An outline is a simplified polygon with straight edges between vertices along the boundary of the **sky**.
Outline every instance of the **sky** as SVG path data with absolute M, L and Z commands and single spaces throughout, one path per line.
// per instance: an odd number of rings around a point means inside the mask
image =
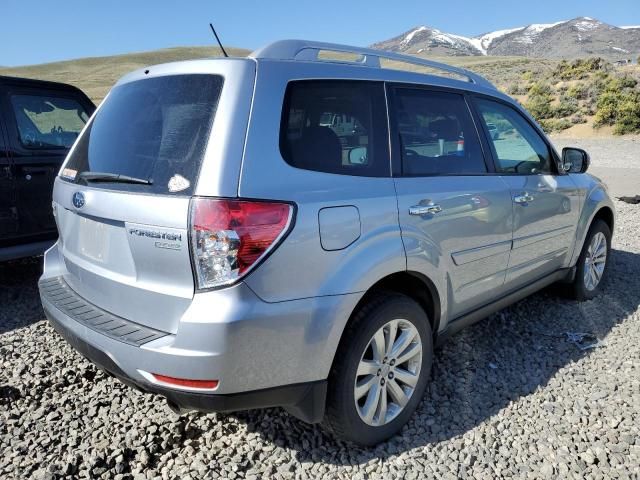
M 533 23 L 552 23 L 581 16 L 588 16 L 617 26 L 640 25 L 640 0 L 457 0 L 453 1 L 413 0 L 317 0 L 312 2 L 303 0 L 227 0 L 223 2 L 212 0 L 0 0 L 0 66 L 28 65 L 91 56 L 100 56 L 143 51 L 178 46 L 197 46 L 210 44 L 214 41 L 207 23 L 212 21 L 225 45 L 253 49 L 279 39 L 300 38 L 363 46 L 401 34 L 415 26 L 428 25 L 450 33 L 472 36 L 490 31 L 527 25 Z

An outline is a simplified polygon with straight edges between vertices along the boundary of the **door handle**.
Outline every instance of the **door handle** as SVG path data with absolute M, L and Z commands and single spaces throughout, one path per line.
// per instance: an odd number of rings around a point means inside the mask
M 423 205 L 416 205 L 409 208 L 409 214 L 419 216 L 430 214 L 436 214 L 442 211 L 441 206 L 432 202 L 427 203 L 429 204 Z
M 523 194 L 515 196 L 514 198 L 514 202 L 520 204 L 526 204 L 533 201 L 536 198 L 525 191 Z

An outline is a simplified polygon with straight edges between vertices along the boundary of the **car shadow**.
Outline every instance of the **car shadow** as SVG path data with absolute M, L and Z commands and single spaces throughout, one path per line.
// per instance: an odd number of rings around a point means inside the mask
M 601 293 L 596 299 L 581 303 L 563 298 L 556 293 L 557 286 L 550 287 L 462 331 L 436 350 L 430 384 L 418 409 L 401 432 L 389 441 L 374 448 L 364 448 L 331 439 L 318 425 L 310 425 L 285 417 L 286 413 L 275 410 L 239 413 L 234 416 L 270 441 L 296 452 L 297 461 L 317 461 L 345 465 L 361 464 L 412 449 L 435 444 L 463 434 L 489 419 L 514 401 L 544 387 L 560 369 L 588 355 L 609 332 L 640 306 L 640 255 L 614 249 L 610 258 L 610 268 Z M 321 439 L 318 449 L 309 443 L 310 439 Z M 575 333 L 589 334 L 581 343 Z
M 0 263 L 0 334 L 36 323 L 44 318 L 44 313 L 40 301 L 37 284 L 42 271 L 42 257 L 34 257 L 25 259 Z

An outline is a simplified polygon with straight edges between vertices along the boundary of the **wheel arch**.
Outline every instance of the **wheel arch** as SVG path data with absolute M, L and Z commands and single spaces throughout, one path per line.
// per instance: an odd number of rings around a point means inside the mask
M 581 252 L 583 248 L 589 231 L 595 221 L 600 220 L 604 221 L 609 227 L 613 236 L 615 221 L 615 212 L 613 204 L 605 190 L 600 186 L 598 186 L 590 191 L 586 198 L 582 214 L 578 223 L 576 234 L 574 251 L 569 266 L 575 266 Z
M 596 222 L 594 221 L 600 220 L 604 221 L 608 226 L 612 234 L 613 234 L 615 222 L 615 216 L 612 209 L 608 206 L 604 206 L 597 210 L 590 223 L 589 228 Z
M 370 301 L 378 295 L 388 292 L 392 292 L 405 295 L 417 302 L 425 312 L 429 320 L 432 331 L 435 338 L 439 329 L 442 309 L 441 304 L 441 298 L 433 281 L 426 276 L 418 272 L 406 271 L 402 271 L 387 275 L 372 285 L 364 294 L 358 302 L 351 313 L 345 325 L 343 332 L 346 330 L 356 312 L 366 303 Z

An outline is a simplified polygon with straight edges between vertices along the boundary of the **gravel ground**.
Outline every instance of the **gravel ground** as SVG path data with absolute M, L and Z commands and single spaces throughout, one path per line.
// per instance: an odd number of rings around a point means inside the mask
M 591 155 L 591 165 L 600 168 L 608 167 L 621 168 L 640 169 L 640 135 L 631 135 L 574 139 L 560 135 L 558 136 L 552 136 L 551 139 L 559 154 L 563 147 L 576 147 L 584 149 Z
M 0 265 L 0 478 L 183 478 L 406 478 L 638 478 L 640 461 L 640 236 L 640 207 L 617 202 L 619 216 L 609 274 L 603 294 L 595 300 L 581 304 L 559 298 L 548 291 L 539 293 L 461 332 L 436 353 L 432 382 L 416 414 L 398 437 L 373 449 L 360 449 L 334 440 L 317 427 L 303 424 L 277 409 L 227 415 L 194 413 L 179 417 L 169 412 L 160 398 L 138 393 L 103 374 L 69 348 L 43 319 L 35 286 L 40 268 L 38 260 Z M 579 343 L 566 332 L 592 334 Z
M 620 136 L 574 139 L 557 136 L 551 138 L 560 154 L 563 147 L 573 146 L 585 149 L 590 154 L 591 160 L 590 173 L 602 179 L 609 188 L 610 195 L 615 197 L 640 195 L 640 136 L 635 135 L 620 137 Z

